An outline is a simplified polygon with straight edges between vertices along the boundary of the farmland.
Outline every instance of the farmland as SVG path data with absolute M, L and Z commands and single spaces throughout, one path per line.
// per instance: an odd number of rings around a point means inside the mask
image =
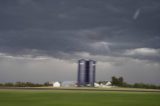
M 3 106 L 105 106 L 103 105 L 112 106 L 160 106 L 160 92 L 132 92 L 126 91 L 128 92 L 122 91 L 101 91 L 77 90 L 36 90 L 20 89 L 22 90 L 16 89 L 0 89 L 0 105 Z

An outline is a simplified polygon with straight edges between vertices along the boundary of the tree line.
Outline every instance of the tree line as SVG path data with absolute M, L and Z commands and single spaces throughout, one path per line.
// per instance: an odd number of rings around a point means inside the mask
M 111 79 L 112 86 L 124 87 L 133 88 L 139 88 L 154 89 L 160 89 L 160 86 L 151 84 L 137 83 L 131 84 L 124 82 L 124 78 L 122 77 L 117 77 L 113 76 Z M 15 83 L 9 82 L 5 83 L 0 83 L 0 87 L 38 87 L 47 86 L 51 86 L 53 85 L 48 82 L 46 82 L 43 84 L 41 84 L 29 82 L 17 82 Z M 104 85 L 107 81 L 101 81 L 98 83 L 104 83 Z
M 124 81 L 123 77 L 117 77 L 113 76 L 112 78 L 112 82 L 111 80 L 113 86 L 125 87 L 132 88 L 140 88 L 153 89 L 160 89 L 160 86 L 151 84 L 139 83 L 129 84 L 125 82 Z
M 0 83 L 0 87 L 39 87 L 46 86 L 50 86 L 49 82 L 45 82 L 44 84 L 41 84 L 29 82 L 17 82 L 15 83 L 9 82 L 5 83 Z

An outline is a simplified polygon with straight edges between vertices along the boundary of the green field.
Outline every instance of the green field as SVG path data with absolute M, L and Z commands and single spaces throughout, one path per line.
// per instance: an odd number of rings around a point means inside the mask
M 0 90 L 0 106 L 160 106 L 160 93 L 156 92 L 121 92 L 115 91 L 117 92 L 101 91 L 81 91 L 75 90 L 77 91 L 57 90 Z

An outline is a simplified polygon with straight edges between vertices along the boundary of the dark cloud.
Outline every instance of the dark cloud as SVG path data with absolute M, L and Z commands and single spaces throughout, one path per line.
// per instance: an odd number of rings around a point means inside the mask
M 99 42 L 108 42 L 114 44 L 107 47 L 114 51 L 116 51 L 134 48 L 140 48 L 144 47 L 153 48 L 159 48 L 160 46 L 157 39 L 159 39 L 160 15 L 159 16 L 160 8 L 159 2 L 155 0 L 151 1 L 125 0 L 121 1 L 101 0 L 100 1 L 94 0 L 79 1 L 69 0 L 56 0 L 54 1 L 48 0 L 44 2 L 43 0 L 19 0 L 13 1 L 3 0 L 0 4 L 0 17 L 1 15 L 0 24 L 0 50 L 8 52 L 21 52 L 25 50 L 35 50 L 50 54 L 51 55 L 58 54 L 56 53 L 61 52 L 70 53 L 79 51 L 82 52 L 88 52 L 92 54 L 108 54 L 108 52 L 104 50 L 99 52 L 95 47 L 91 48 L 90 45 Z
M 0 0 L 0 53 L 11 55 L 21 56 L 25 55 L 40 56 L 50 56 L 56 58 L 72 60 L 72 59 L 92 57 L 104 62 L 102 56 L 109 56 L 111 61 L 114 57 L 121 58 L 129 58 L 133 59 L 146 60 L 154 63 L 155 62 L 159 63 L 160 59 L 159 55 L 160 43 L 159 44 L 160 36 L 160 30 L 159 32 L 160 24 L 160 1 L 156 0 L 89 0 L 82 1 L 78 0 L 14 0 Z M 105 62 L 109 60 L 106 58 Z M 148 52 L 147 56 L 145 52 Z M 150 53 L 154 53 L 151 56 Z

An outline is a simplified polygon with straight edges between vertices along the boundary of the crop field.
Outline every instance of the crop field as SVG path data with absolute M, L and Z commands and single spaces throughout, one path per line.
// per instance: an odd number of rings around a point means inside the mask
M 160 92 L 135 92 L 115 91 L 94 91 L 76 90 L 28 90 L 24 90 L 8 89 L 10 90 L 4 89 L 0 89 L 0 106 L 160 106 Z

